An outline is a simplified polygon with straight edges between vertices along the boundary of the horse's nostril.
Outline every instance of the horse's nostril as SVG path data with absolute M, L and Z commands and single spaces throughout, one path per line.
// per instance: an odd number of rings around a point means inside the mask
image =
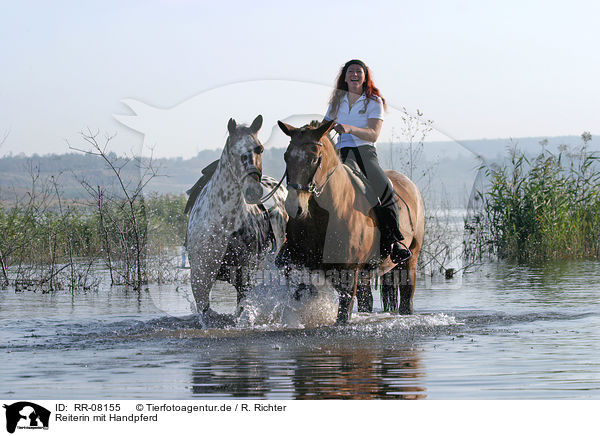
M 251 186 L 247 187 L 244 191 L 244 196 L 247 202 L 252 203 L 258 203 L 263 193 L 262 189 L 262 185 L 258 185 L 256 186 Z

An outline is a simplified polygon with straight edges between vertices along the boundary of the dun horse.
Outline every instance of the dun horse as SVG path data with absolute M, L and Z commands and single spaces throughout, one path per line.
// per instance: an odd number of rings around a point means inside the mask
M 397 266 L 388 257 L 382 260 L 379 255 L 379 235 L 374 214 L 364 192 L 362 183 L 347 166 L 342 164 L 336 151 L 327 134 L 335 122 L 329 121 L 316 126 L 313 124 L 298 128 L 279 122 L 280 129 L 292 139 L 284 155 L 288 184 L 288 193 L 285 204 L 289 219 L 286 230 L 286 240 L 279 254 L 279 264 L 288 263 L 306 267 L 313 270 L 324 270 L 339 293 L 338 323 L 347 322 L 351 309 L 351 302 L 357 288 L 359 272 L 377 269 L 379 274 L 384 274 Z M 412 303 L 416 278 L 416 266 L 424 235 L 424 208 L 421 196 L 415 184 L 405 176 L 395 171 L 386 171 L 400 199 L 400 231 L 406 238 L 404 242 L 411 250 L 412 256 L 408 261 L 398 267 L 400 275 L 395 291 L 400 293 L 400 314 L 412 313 Z
M 190 197 L 186 208 L 191 210 L 188 225 L 187 246 L 191 271 L 191 284 L 197 311 L 208 315 L 210 290 L 217 279 L 227 280 L 236 287 L 238 305 L 247 290 L 250 274 L 258 265 L 269 248 L 279 249 L 283 242 L 285 225 L 287 217 L 284 207 L 286 189 L 280 186 L 270 200 L 271 208 L 260 203 L 264 186 L 269 192 L 278 185 L 274 179 L 262 175 L 262 156 L 263 148 L 256 135 L 262 124 L 262 118 L 260 114 L 249 127 L 237 125 L 233 119 L 229 120 L 228 127 L 229 135 L 220 159 L 203 170 L 204 176 L 190 191 Z

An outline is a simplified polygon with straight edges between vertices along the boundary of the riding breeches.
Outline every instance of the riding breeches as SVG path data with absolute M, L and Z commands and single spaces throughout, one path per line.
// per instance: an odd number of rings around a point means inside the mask
M 377 197 L 370 200 L 379 220 L 384 222 L 379 225 L 389 226 L 393 239 L 398 240 L 404 239 L 398 230 L 399 211 L 393 188 L 391 182 L 379 164 L 375 147 L 371 145 L 366 145 L 355 147 L 344 147 L 339 150 L 341 159 L 343 163 L 351 160 L 355 162 L 367 179 L 371 189 Z

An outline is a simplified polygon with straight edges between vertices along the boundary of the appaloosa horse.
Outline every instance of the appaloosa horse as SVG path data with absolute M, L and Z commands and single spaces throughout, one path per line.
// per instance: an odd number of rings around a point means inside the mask
M 203 171 L 204 176 L 190 191 L 190 201 L 186 208 L 191 210 L 188 223 L 187 246 L 191 271 L 191 284 L 197 312 L 205 314 L 214 313 L 209 307 L 210 290 L 217 279 L 229 281 L 236 287 L 238 304 L 244 296 L 251 273 L 260 263 L 269 248 L 279 249 L 283 243 L 285 224 L 287 220 L 284 203 L 287 192 L 285 188 L 279 186 L 269 201 L 272 206 L 260 203 L 264 187 L 268 193 L 278 185 L 274 179 L 262 175 L 262 156 L 263 148 L 256 135 L 262 124 L 262 118 L 260 114 L 249 127 L 239 125 L 231 118 L 228 124 L 229 135 L 219 161 L 212 164 Z
M 286 240 L 279 254 L 278 264 L 293 264 L 315 270 L 324 270 L 339 294 L 338 324 L 347 322 L 351 309 L 351 302 L 358 284 L 358 272 L 378 269 L 378 274 L 384 274 L 396 266 L 388 257 L 383 260 L 379 254 L 379 233 L 376 223 L 376 219 L 361 182 L 347 166 L 341 163 L 337 152 L 327 134 L 335 122 L 330 121 L 296 128 L 279 121 L 280 129 L 292 139 L 285 153 L 288 194 L 285 205 L 290 218 L 286 228 Z M 412 256 L 406 263 L 397 266 L 400 270 L 400 282 L 398 286 L 401 300 L 399 311 L 404 314 L 412 313 L 412 302 L 416 278 L 416 266 L 424 235 L 424 208 L 421 196 L 415 184 L 405 176 L 395 171 L 386 171 L 396 193 L 401 198 L 399 224 L 401 232 L 405 237 L 404 243 L 411 249 Z

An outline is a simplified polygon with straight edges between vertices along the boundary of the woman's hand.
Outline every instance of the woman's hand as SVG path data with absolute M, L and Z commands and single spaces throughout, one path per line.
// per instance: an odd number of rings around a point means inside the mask
M 368 128 L 361 128 L 354 126 L 343 124 L 337 124 L 332 128 L 339 134 L 352 134 L 363 140 L 375 143 L 379 136 L 382 126 L 382 120 L 378 119 L 368 119 Z
M 341 124 L 337 123 L 333 128 L 338 134 L 349 134 L 352 126 Z

